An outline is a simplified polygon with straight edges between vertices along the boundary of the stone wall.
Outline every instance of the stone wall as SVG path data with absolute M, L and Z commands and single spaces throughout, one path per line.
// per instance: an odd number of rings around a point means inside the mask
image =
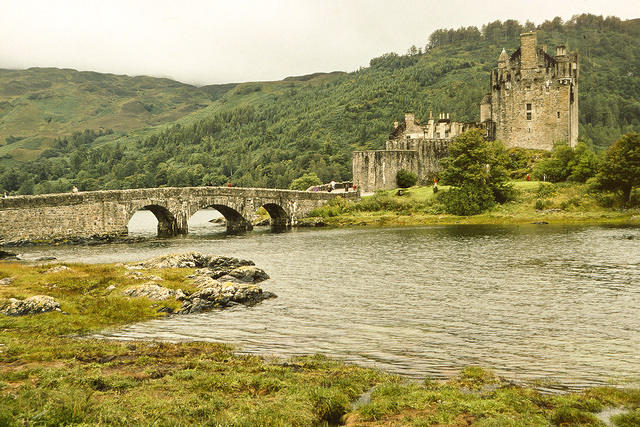
M 411 150 L 417 152 L 417 160 L 415 170 L 407 169 L 417 175 L 419 183 L 424 184 L 430 183 L 435 175 L 437 175 L 441 170 L 440 160 L 448 155 L 448 147 L 451 141 L 439 139 L 420 139 L 416 140 L 397 140 L 387 141 L 386 146 L 387 150 Z
M 416 171 L 418 167 L 418 152 L 409 150 L 379 150 L 377 151 L 354 151 L 352 159 L 353 182 L 361 192 L 372 192 L 378 189 L 391 189 L 396 188 L 396 176 L 398 171 L 402 169 L 412 171 Z
M 128 222 L 135 212 L 141 209 L 151 210 L 158 220 L 158 234 L 166 236 L 188 233 L 188 220 L 196 211 L 208 207 L 214 207 L 226 218 L 228 231 L 249 230 L 258 209 L 264 206 L 271 216 L 273 226 L 283 227 L 295 225 L 297 220 L 338 195 L 320 192 L 314 193 L 289 190 L 216 187 L 197 187 L 177 188 L 167 188 L 101 191 L 31 196 L 20 196 L 0 199 L 0 244 L 24 240 L 46 240 L 71 238 L 112 237 L 126 235 Z M 359 199 L 359 193 L 353 192 L 339 195 L 354 200 Z
M 491 102 L 491 119 L 495 124 L 495 138 L 504 142 L 507 147 L 516 147 L 551 150 L 555 142 L 565 141 L 572 146 L 577 145 L 578 127 L 578 70 L 577 53 L 568 54 L 563 46 L 559 47 L 555 57 L 548 55 L 543 47 L 537 46 L 536 33 L 522 33 L 521 38 L 521 48 L 508 59 L 505 53 L 501 54 L 498 66 L 491 74 L 491 97 L 484 97 Z M 482 117 L 486 116 L 486 105 L 481 105 Z

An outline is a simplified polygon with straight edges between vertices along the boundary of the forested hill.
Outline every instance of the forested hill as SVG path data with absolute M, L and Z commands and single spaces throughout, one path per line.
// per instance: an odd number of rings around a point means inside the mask
M 287 187 L 293 179 L 307 172 L 315 172 L 325 181 L 351 178 L 351 150 L 382 148 L 395 120 L 402 120 L 405 111 L 414 111 L 419 119 L 426 120 L 430 111 L 451 113 L 451 118 L 458 121 L 479 120 L 479 102 L 488 89 L 489 75 L 503 46 L 511 53 L 519 46 L 519 33 L 537 29 L 539 43 L 548 45 L 551 53 L 557 44 L 567 44 L 571 50 L 578 50 L 581 70 L 579 91 L 580 137 L 596 149 L 604 149 L 622 133 L 640 130 L 640 20 L 625 21 L 591 15 L 579 15 L 564 24 L 559 17 L 541 24 L 496 21 L 479 28 L 473 27 L 433 32 L 423 48 L 411 47 L 406 55 L 386 54 L 371 60 L 370 66 L 351 73 L 318 74 L 289 78 L 282 81 L 181 89 L 185 93 L 193 90 L 194 102 L 184 98 L 167 96 L 162 108 L 171 109 L 171 99 L 180 99 L 181 105 L 195 105 L 195 111 L 169 122 L 128 131 L 112 126 L 113 133 L 95 126 L 82 133 L 42 142 L 37 159 L 20 163 L 5 146 L 0 146 L 1 164 L 6 169 L 0 176 L 0 187 L 15 193 L 66 191 L 73 183 L 83 189 L 147 187 L 151 186 L 221 184 L 229 181 L 236 185 L 274 187 Z M 6 107 L 0 114 L 0 130 L 12 113 L 12 106 Z M 29 127 L 15 133 L 16 137 L 34 128 Z

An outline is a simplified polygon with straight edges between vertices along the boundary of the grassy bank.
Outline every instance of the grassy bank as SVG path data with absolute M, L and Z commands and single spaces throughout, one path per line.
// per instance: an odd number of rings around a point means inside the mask
M 585 184 L 568 183 L 554 184 L 535 181 L 514 181 L 513 185 L 516 192 L 516 200 L 503 204 L 499 204 L 479 215 L 461 216 L 447 214 L 431 187 L 412 187 L 402 191 L 400 196 L 398 190 L 380 191 L 371 196 L 366 196 L 358 203 L 337 200 L 324 207 L 311 211 L 311 221 L 320 219 L 327 224 L 335 226 L 356 225 L 418 225 L 441 224 L 524 224 L 536 222 L 547 222 L 551 224 L 640 224 L 640 207 L 622 209 L 616 206 L 616 200 L 613 195 L 589 193 Z M 440 186 L 440 192 L 447 191 L 448 186 Z
M 69 264 L 70 270 L 50 271 L 51 266 L 0 262 L 0 279 L 14 277 L 13 283 L 0 286 L 0 307 L 7 298 L 23 298 L 40 294 L 50 295 L 60 303 L 60 311 L 21 317 L 0 316 L 0 425 L 150 425 L 321 425 L 345 423 L 349 425 L 498 425 L 599 424 L 594 414 L 609 406 L 624 408 L 626 413 L 618 416 L 618 425 L 636 425 L 640 419 L 640 389 L 596 388 L 568 395 L 547 395 L 505 381 L 478 367 L 469 367 L 447 382 L 414 382 L 378 371 L 346 364 L 318 355 L 285 360 L 234 354 L 234 348 L 223 344 L 191 342 L 187 343 L 125 342 L 83 338 L 87 333 L 165 315 L 158 312 L 159 307 L 179 305 L 177 300 L 158 302 L 143 298 L 126 298 L 120 295 L 123 289 L 140 282 L 122 265 L 91 265 Z M 193 268 L 143 270 L 145 277 L 159 276 L 164 287 L 193 291 L 187 276 L 193 273 Z

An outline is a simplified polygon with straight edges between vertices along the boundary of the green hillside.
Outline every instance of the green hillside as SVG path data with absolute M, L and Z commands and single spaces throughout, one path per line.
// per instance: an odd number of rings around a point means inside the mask
M 25 70 L 0 70 L 0 156 L 8 155 L 17 160 L 32 160 L 57 137 L 88 129 L 111 129 L 119 135 L 139 129 L 168 123 L 211 104 L 213 98 L 222 94 L 226 85 L 199 88 L 167 79 L 147 77 L 136 77 L 52 68 L 33 68 Z
M 351 178 L 351 150 L 382 148 L 395 120 L 401 120 L 405 111 L 413 111 L 419 119 L 426 120 L 430 112 L 449 112 L 456 121 L 478 121 L 480 99 L 488 89 L 489 75 L 503 46 L 512 53 L 518 46 L 521 31 L 537 29 L 539 43 L 548 45 L 550 51 L 558 44 L 567 44 L 571 50 L 578 50 L 581 69 L 579 95 L 580 117 L 580 138 L 596 149 L 604 149 L 622 133 L 640 130 L 640 20 L 625 21 L 582 14 L 565 23 L 559 18 L 539 24 L 495 21 L 480 28 L 472 27 L 434 32 L 423 49 L 412 47 L 406 55 L 386 54 L 371 60 L 370 66 L 351 73 L 312 74 L 278 81 L 197 88 L 162 79 L 104 76 L 107 87 L 120 86 L 127 96 L 114 94 L 111 89 L 96 93 L 85 90 L 89 83 L 66 83 L 76 91 L 65 90 L 63 80 L 51 85 L 60 91 L 58 96 L 41 100 L 28 98 L 52 88 L 33 89 L 35 80 L 21 76 L 34 70 L 16 71 L 14 81 L 31 85 L 11 102 L 40 113 L 38 124 L 20 127 L 15 106 L 5 106 L 0 112 L 0 133 L 9 137 L 0 148 L 0 164 L 6 169 L 0 176 L 0 187 L 19 193 L 67 191 L 73 183 L 84 189 L 145 187 L 149 186 L 221 184 L 230 180 L 234 185 L 284 187 L 305 172 L 314 172 L 325 181 Z M 64 120 L 48 120 L 45 105 L 57 105 Z M 77 93 L 78 100 L 70 103 L 64 94 Z M 102 103 L 109 106 L 110 114 L 96 107 Z M 54 121 L 59 130 L 44 131 Z M 30 123 L 31 115 L 24 113 L 23 123 Z M 72 131 L 93 130 L 69 137 Z M 49 70 L 53 73 L 74 73 L 67 70 Z M 92 107 L 66 106 L 75 102 Z M 16 136 L 27 138 L 6 144 Z M 101 128 L 115 130 L 105 136 Z M 57 141 L 41 142 L 61 135 Z M 40 70 L 46 83 L 46 70 Z M 4 130 L 12 122 L 10 133 Z

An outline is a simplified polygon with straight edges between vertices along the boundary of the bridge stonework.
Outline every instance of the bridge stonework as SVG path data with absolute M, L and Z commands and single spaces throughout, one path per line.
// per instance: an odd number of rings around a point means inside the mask
M 271 227 L 288 227 L 296 224 L 297 220 L 305 216 L 312 210 L 323 205 L 337 196 L 355 200 L 359 199 L 359 193 L 338 194 L 334 193 L 270 189 L 227 187 L 169 187 L 164 188 L 99 191 L 12 197 L 0 200 L 0 244 L 22 241 L 32 241 L 71 238 L 109 237 L 127 236 L 128 222 L 136 211 L 143 209 L 152 211 L 158 220 L 158 236 L 169 236 L 188 234 L 188 219 L 200 209 L 214 207 L 226 218 L 228 232 L 250 230 L 258 209 L 263 206 L 271 217 Z

